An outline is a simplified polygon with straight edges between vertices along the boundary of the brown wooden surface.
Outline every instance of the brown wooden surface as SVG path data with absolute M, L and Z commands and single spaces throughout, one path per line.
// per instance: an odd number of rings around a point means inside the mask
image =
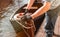
M 27 37 L 22 30 L 21 32 L 17 33 L 17 36 L 15 37 Z M 23 34 L 23 35 L 22 36 L 22 34 Z

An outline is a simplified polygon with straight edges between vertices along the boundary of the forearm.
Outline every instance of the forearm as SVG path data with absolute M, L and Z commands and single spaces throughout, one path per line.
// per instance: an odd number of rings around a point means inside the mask
M 30 9 L 33 4 L 35 0 L 29 0 L 27 5 L 27 9 L 30 10 Z
M 49 2 L 45 2 L 43 6 L 36 11 L 36 12 L 31 15 L 32 19 L 33 19 L 43 14 L 50 9 L 51 3 Z

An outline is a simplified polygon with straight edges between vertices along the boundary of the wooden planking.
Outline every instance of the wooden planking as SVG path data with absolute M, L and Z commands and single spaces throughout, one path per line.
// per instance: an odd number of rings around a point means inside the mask
M 60 35 L 60 16 L 58 16 L 56 23 L 55 29 L 55 33 L 59 35 Z
M 55 32 L 54 30 L 55 34 L 60 35 L 60 16 L 58 16 L 55 27 Z M 42 25 L 39 30 L 38 35 L 37 33 L 36 37 L 45 37 L 45 35 L 46 35 L 44 31 L 44 28 L 45 20 L 42 24 Z M 52 36 L 55 37 L 59 37 L 57 36 Z

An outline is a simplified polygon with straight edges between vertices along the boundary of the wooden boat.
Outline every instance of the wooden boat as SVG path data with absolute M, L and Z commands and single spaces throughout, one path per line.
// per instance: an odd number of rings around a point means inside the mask
M 26 36 L 20 36 L 23 37 L 27 37 L 23 32 L 23 31 L 19 24 L 13 19 L 14 15 L 25 11 L 25 8 L 27 4 L 26 4 L 20 8 L 13 14 L 12 15 L 10 18 L 11 23 L 13 26 L 16 32 L 16 33 L 21 32 L 23 33 L 20 35 L 24 34 Z M 34 3 L 30 10 L 28 11 L 31 13 L 33 13 L 43 5 L 42 3 Z

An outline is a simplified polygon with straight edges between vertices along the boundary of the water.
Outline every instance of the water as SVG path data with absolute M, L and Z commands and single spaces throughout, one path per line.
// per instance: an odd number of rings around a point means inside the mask
M 10 19 L 11 15 L 15 12 L 21 7 L 28 2 L 24 2 L 28 0 L 23 1 L 25 0 L 18 0 L 20 1 L 16 0 L 15 0 L 14 4 L 15 2 L 15 4 L 8 7 L 8 8 L 5 12 L 4 10 L 2 14 L 0 14 L 0 37 L 16 37 L 16 34 L 14 29 L 11 23 L 10 24 Z

